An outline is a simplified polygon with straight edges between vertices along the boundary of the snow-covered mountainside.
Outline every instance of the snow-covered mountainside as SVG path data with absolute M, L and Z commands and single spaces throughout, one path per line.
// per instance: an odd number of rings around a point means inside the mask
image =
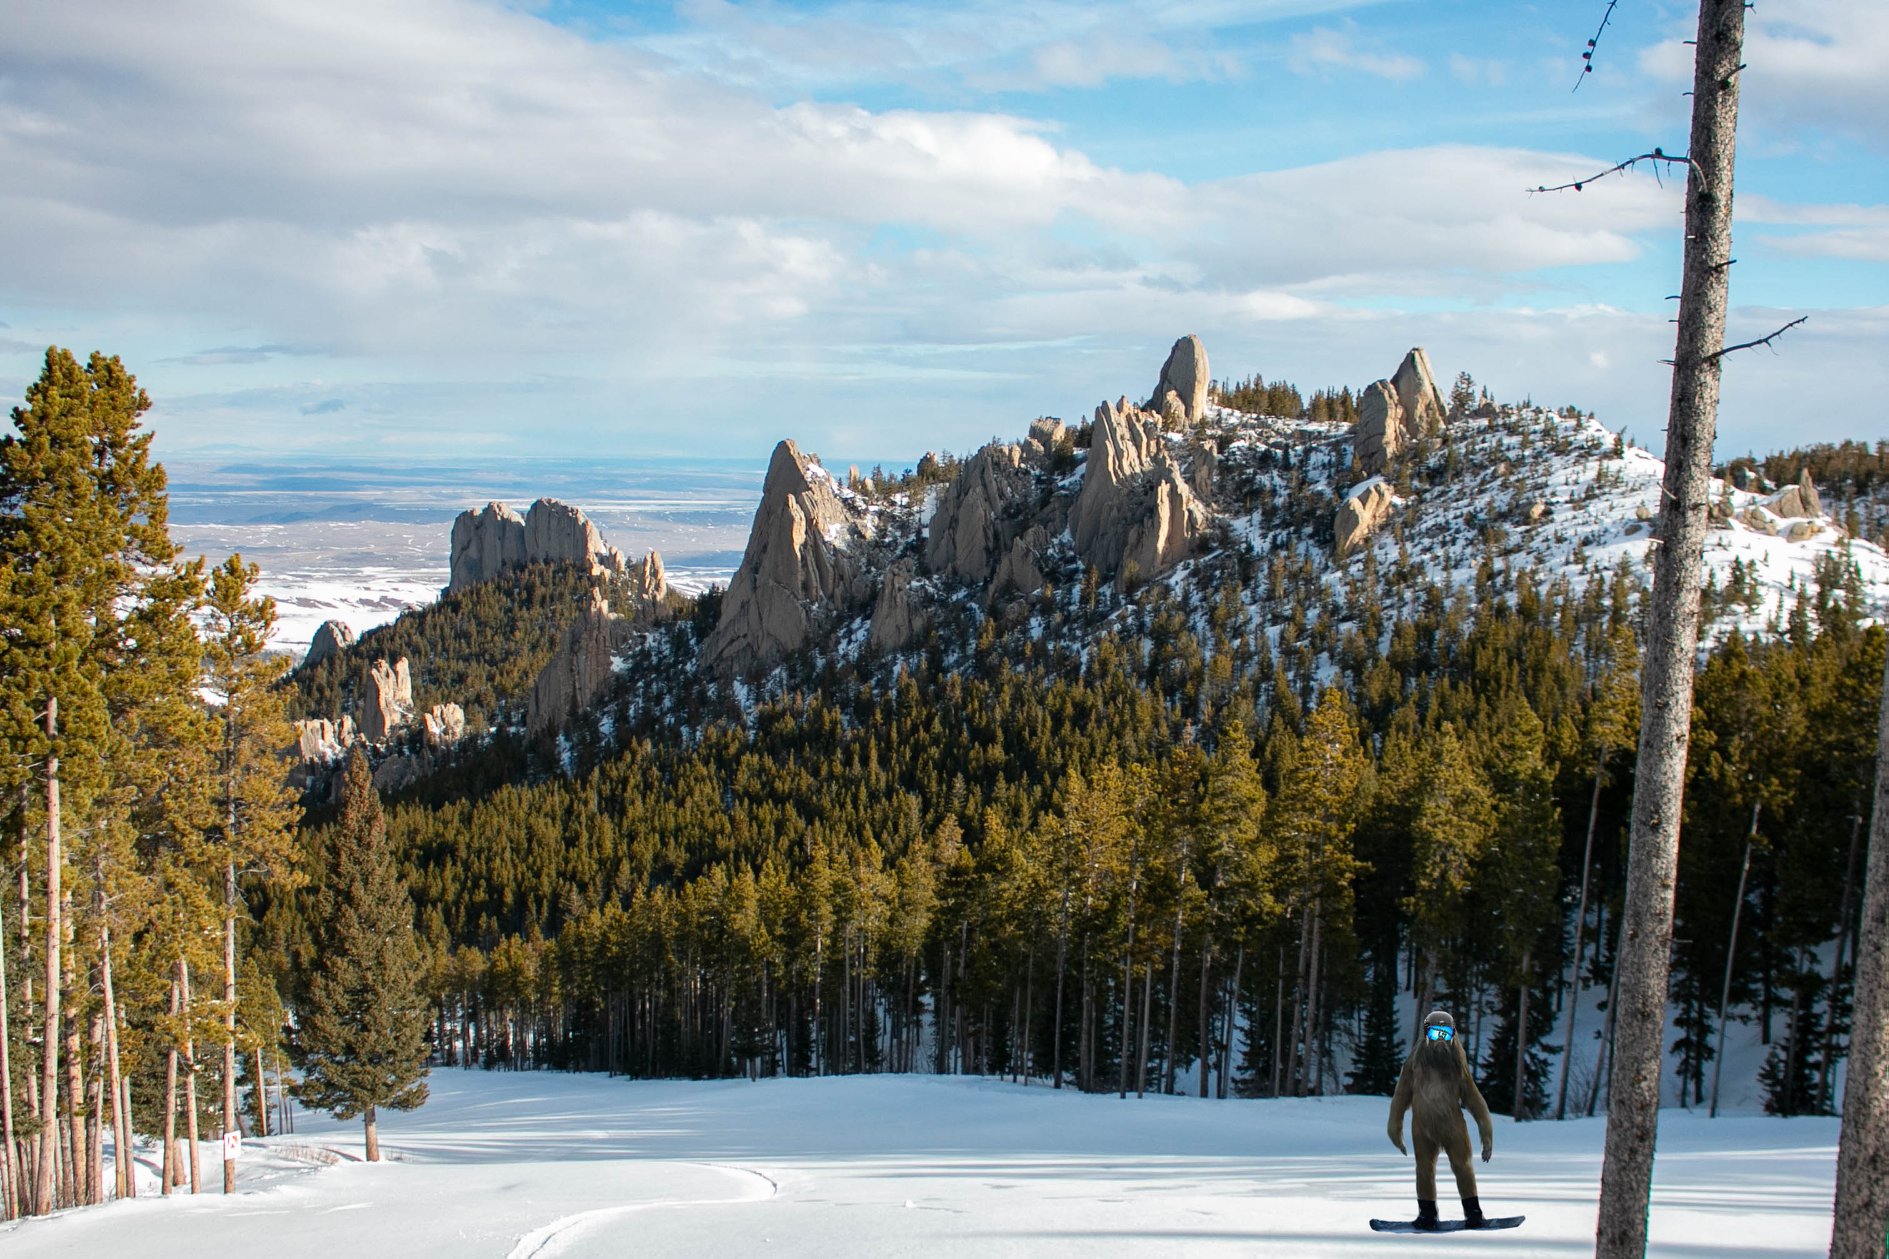
M 692 662 L 745 700 L 795 685 L 816 669 L 850 665 L 889 672 L 920 656 L 951 663 L 988 631 L 1083 653 L 1100 632 L 1145 630 L 1156 608 L 1177 606 L 1208 655 L 1232 642 L 1278 650 L 1282 631 L 1320 645 L 1311 673 L 1329 673 L 1337 641 L 1358 628 L 1367 601 L 1379 629 L 1428 603 L 1512 598 L 1521 585 L 1571 598 L 1646 588 L 1663 464 L 1585 414 L 1472 400 L 1465 389 L 1446 407 L 1419 349 L 1390 378 L 1367 389 L 1355 424 L 1250 414 L 1211 402 L 1104 403 L 1080 426 L 1039 418 L 1020 441 L 994 443 L 961 460 L 932 455 L 895 483 L 835 476 L 787 441 L 777 449 L 745 554 L 703 650 L 675 639 L 633 641 L 626 673 L 665 676 Z M 1800 596 L 1847 599 L 1871 616 L 1889 600 L 1889 558 L 1874 544 L 1849 537 L 1806 478 L 1787 487 L 1717 484 L 1707 556 L 1707 642 L 1733 631 L 1761 632 L 1783 626 Z

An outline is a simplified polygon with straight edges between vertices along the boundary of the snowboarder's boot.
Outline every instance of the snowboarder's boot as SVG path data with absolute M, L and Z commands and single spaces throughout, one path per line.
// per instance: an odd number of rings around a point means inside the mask
M 1438 1229 L 1439 1222 L 1436 1201 L 1419 1199 L 1418 1204 L 1419 1209 L 1417 1217 L 1413 1222 L 1412 1227 L 1421 1231 L 1434 1231 Z
M 1479 1229 L 1485 1227 L 1485 1218 L 1480 1206 L 1478 1197 L 1470 1197 L 1462 1199 L 1466 1228 L 1471 1229 Z

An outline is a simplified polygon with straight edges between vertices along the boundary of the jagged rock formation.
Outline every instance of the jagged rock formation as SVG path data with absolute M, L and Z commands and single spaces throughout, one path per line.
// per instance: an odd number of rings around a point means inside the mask
M 1121 582 L 1131 575 L 1145 580 L 1163 573 L 1191 553 L 1208 526 L 1208 511 L 1193 492 L 1163 437 L 1159 419 L 1123 401 L 1097 407 L 1082 488 L 1070 510 L 1069 529 L 1078 554 L 1104 576 Z
M 422 717 L 423 740 L 429 749 L 440 750 L 458 743 L 464 737 L 466 721 L 463 709 L 458 703 L 448 702 L 433 705 Z
M 1334 522 L 1335 555 L 1342 559 L 1363 545 L 1388 516 L 1393 503 L 1393 493 L 1389 484 L 1380 477 L 1375 476 L 1351 488 L 1337 511 Z
M 875 651 L 892 651 L 901 650 L 919 640 L 930 627 L 930 617 L 913 588 L 916 575 L 916 563 L 907 558 L 894 563 L 887 573 L 873 611 L 868 639 L 868 646 Z
M 294 723 L 298 737 L 289 754 L 303 762 L 331 763 L 340 759 L 355 740 L 356 732 L 352 718 L 344 716 L 337 721 L 322 719 L 299 720 Z
M 1824 515 L 1820 496 L 1807 470 L 1801 473 L 1799 484 L 1786 487 L 1765 500 L 1764 505 L 1772 514 L 1784 519 L 1816 519 Z
M 667 611 L 670 595 L 662 560 L 658 552 L 651 549 L 643 560 L 628 564 L 623 573 L 620 587 L 638 620 L 654 620 Z
M 614 675 L 616 654 L 628 637 L 629 622 L 611 612 L 603 592 L 593 589 L 589 601 L 566 632 L 558 652 L 544 668 L 534 683 L 528 710 L 527 728 L 534 735 L 550 732 L 562 726 L 573 713 L 596 703 L 606 692 Z
M 1436 384 L 1424 349 L 1412 348 L 1391 379 L 1373 382 L 1359 395 L 1359 418 L 1353 433 L 1354 467 L 1366 476 L 1385 473 L 1401 452 L 1418 438 L 1438 434 L 1447 420 L 1447 406 Z
M 1051 417 L 1041 417 L 1031 422 L 1025 441 L 1045 456 L 1052 453 L 1065 438 L 1067 431 L 1063 423 L 1058 419 Z
M 867 537 L 863 519 L 841 500 L 825 470 L 802 455 L 793 441 L 781 441 L 773 453 L 747 547 L 725 595 L 720 622 L 703 645 L 703 663 L 726 674 L 772 663 L 807 644 L 816 614 L 826 608 L 852 607 L 864 602 L 871 588 L 853 551 Z
M 391 664 L 384 660 L 375 660 L 364 669 L 360 693 L 360 715 L 358 726 L 362 738 L 371 743 L 382 743 L 407 723 L 412 711 L 411 679 L 408 662 L 404 657 Z
M 1013 540 L 1009 550 L 993 575 L 987 593 L 993 597 L 1009 593 L 1031 595 L 1041 590 L 1046 583 L 1039 562 L 1050 543 L 1049 533 L 1042 524 L 1032 526 Z
M 622 575 L 629 566 L 621 552 L 610 546 L 580 509 L 549 498 L 539 498 L 522 517 L 502 502 L 489 503 L 482 511 L 464 511 L 454 522 L 451 541 L 449 591 L 492 579 L 509 570 L 540 562 L 570 562 L 587 564 L 596 575 Z
M 1165 362 L 1150 402 L 1150 409 L 1160 413 L 1173 425 L 1196 422 L 1204 414 L 1207 403 L 1210 378 L 1208 359 L 1203 344 L 1197 336 L 1190 334 L 1177 340 Z M 1170 392 L 1178 399 L 1178 412 L 1167 402 Z
M 940 498 L 929 528 L 926 559 L 931 571 L 981 586 L 989 583 L 1020 528 L 1016 509 L 1031 491 L 1031 478 L 1024 466 L 1023 451 L 1018 445 L 991 443 L 967 460 Z
M 302 662 L 303 667 L 314 667 L 336 656 L 356 642 L 354 631 L 345 623 L 338 620 L 328 620 L 323 622 L 313 635 L 309 648 Z
M 1447 405 L 1443 394 L 1436 382 L 1425 350 L 1417 346 L 1409 351 L 1390 382 L 1403 409 L 1406 427 L 1416 435 L 1434 435 L 1441 431 L 1447 421 Z

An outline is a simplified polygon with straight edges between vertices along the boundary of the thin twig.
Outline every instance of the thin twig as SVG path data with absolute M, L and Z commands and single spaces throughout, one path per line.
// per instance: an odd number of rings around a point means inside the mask
M 1582 55 L 1583 69 L 1572 90 L 1577 91 L 1588 74 L 1592 72 L 1592 61 L 1599 40 L 1606 29 L 1619 0 L 1610 0 L 1594 36 L 1587 41 L 1586 48 Z
M 1717 359 L 1734 352 L 1765 346 L 1770 346 L 1775 339 L 1791 329 L 1806 322 L 1808 317 L 1803 316 L 1789 322 L 1766 336 L 1742 343 L 1725 347 L 1713 354 L 1710 358 Z
M 1566 190 L 1582 191 L 1585 185 L 1610 175 L 1631 170 L 1642 162 L 1654 163 L 1656 174 L 1660 163 L 1671 165 L 1690 165 L 1691 159 L 1686 155 L 1668 155 L 1658 146 L 1651 151 L 1625 160 L 1607 169 L 1587 178 L 1555 186 L 1538 186 L 1527 191 L 1533 193 L 1556 192 Z

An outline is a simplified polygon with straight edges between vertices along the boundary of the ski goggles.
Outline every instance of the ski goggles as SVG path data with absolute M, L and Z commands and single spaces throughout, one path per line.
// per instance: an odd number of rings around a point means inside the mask
M 1436 1025 L 1426 1027 L 1426 1036 L 1429 1041 L 1436 1042 L 1448 1042 L 1454 1039 L 1454 1029 L 1448 1026 Z

